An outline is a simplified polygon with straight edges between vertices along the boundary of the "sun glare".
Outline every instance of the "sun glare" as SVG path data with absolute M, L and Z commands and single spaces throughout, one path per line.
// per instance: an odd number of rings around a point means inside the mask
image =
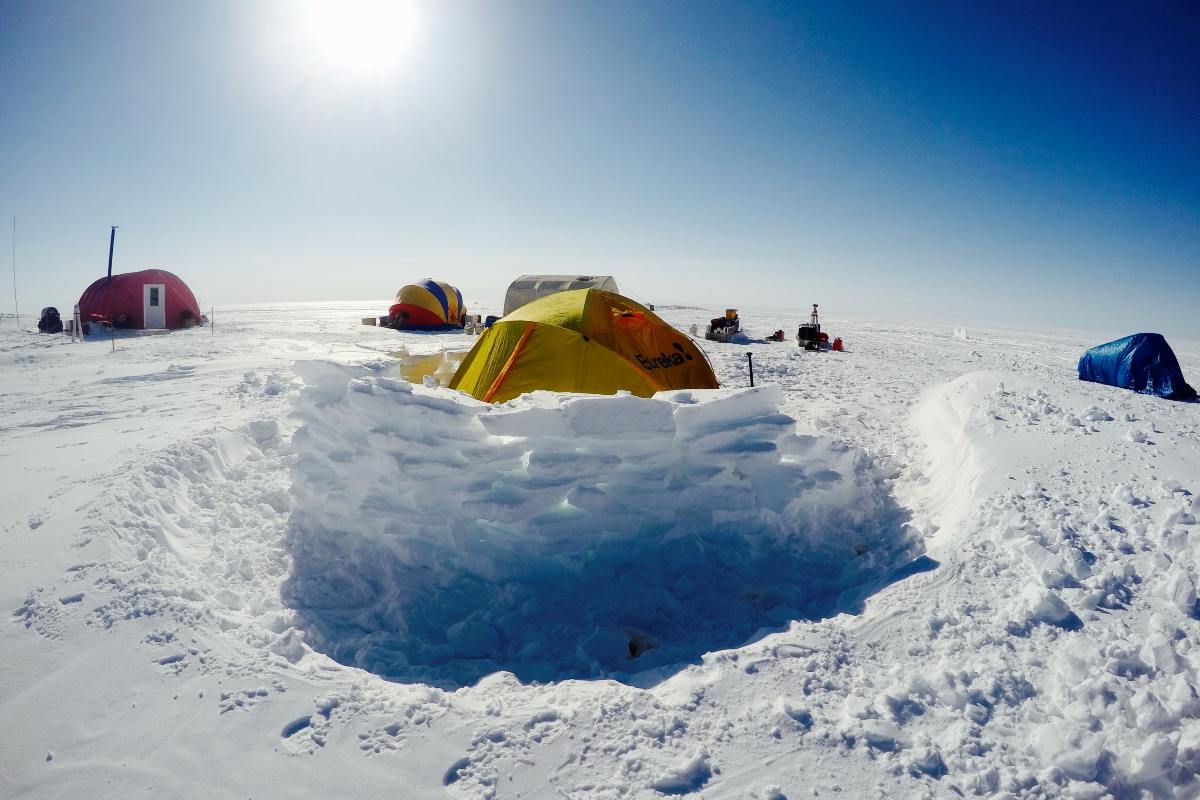
M 338 71 L 367 75 L 381 75 L 395 71 L 411 45 L 417 23 L 414 5 L 410 0 L 311 0 L 303 6 L 303 20 L 308 48 L 318 64 Z

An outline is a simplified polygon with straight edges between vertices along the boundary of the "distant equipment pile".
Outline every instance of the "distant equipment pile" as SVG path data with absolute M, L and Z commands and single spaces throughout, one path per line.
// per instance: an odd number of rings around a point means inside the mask
M 731 341 L 736 334 L 740 333 L 741 327 L 737 309 L 727 308 L 723 317 L 713 318 L 707 327 L 705 334 L 705 339 L 712 341 L 727 343 Z

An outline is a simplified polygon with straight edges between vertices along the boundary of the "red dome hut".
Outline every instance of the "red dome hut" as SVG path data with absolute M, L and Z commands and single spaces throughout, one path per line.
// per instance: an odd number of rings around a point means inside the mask
M 166 270 L 150 269 L 115 275 L 97 280 L 85 290 L 79 301 L 80 314 L 83 322 L 101 319 L 109 322 L 116 328 L 151 329 L 176 329 L 198 324 L 201 319 L 199 306 L 191 290 L 179 277 Z

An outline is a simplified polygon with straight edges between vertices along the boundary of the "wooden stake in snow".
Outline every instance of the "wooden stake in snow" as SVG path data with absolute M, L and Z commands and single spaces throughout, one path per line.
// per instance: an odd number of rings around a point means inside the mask
M 747 356 L 749 372 L 750 387 L 754 387 L 754 378 L 752 357 L 752 353 L 747 352 Z

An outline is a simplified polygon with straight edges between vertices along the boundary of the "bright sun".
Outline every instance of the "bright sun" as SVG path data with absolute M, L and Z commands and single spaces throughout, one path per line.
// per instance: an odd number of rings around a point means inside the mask
M 301 7 L 306 42 L 317 62 L 339 71 L 369 75 L 382 75 L 395 70 L 411 44 L 417 23 L 413 0 L 310 0 Z

